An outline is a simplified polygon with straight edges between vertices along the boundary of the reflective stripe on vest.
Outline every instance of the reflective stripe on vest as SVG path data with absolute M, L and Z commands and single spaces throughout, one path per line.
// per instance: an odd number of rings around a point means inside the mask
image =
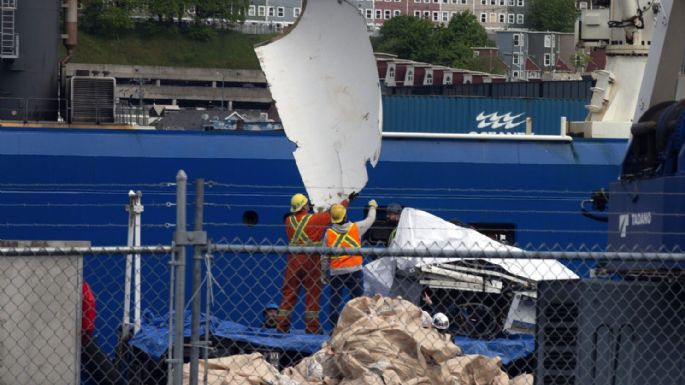
M 346 233 L 339 233 L 331 228 L 327 229 L 326 238 L 327 247 L 335 248 L 339 247 L 346 248 L 359 248 L 361 245 L 361 237 L 357 226 L 353 223 Z M 361 255 L 341 255 L 339 256 L 331 256 L 330 265 L 331 269 L 337 269 L 348 268 L 362 265 L 363 260 Z
M 312 214 L 306 214 L 299 222 L 294 215 L 290 215 L 290 224 L 294 230 L 294 234 L 292 238 L 289 243 L 291 245 L 314 245 L 318 243 L 312 242 L 309 238 L 305 231 L 306 226 L 311 218 L 312 218 Z

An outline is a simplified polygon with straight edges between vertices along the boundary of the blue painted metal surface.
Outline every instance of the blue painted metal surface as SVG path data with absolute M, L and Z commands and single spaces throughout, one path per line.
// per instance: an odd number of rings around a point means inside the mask
M 281 218 L 288 211 L 290 194 L 304 190 L 291 152 L 296 148 L 282 133 L 224 132 L 179 132 L 0 128 L 0 237 L 4 239 L 40 239 L 91 240 L 94 245 L 123 245 L 126 241 L 128 190 L 143 190 L 142 242 L 146 244 L 170 244 L 175 220 L 175 186 L 169 186 L 179 169 L 184 169 L 192 182 L 196 177 L 221 183 L 206 187 L 205 229 L 214 241 L 238 239 L 273 242 L 285 236 Z M 569 143 L 503 141 L 384 139 L 379 166 L 369 169 L 369 183 L 349 211 L 350 219 L 362 218 L 364 202 L 374 197 L 381 205 L 393 202 L 426 210 L 448 220 L 457 219 L 467 223 L 512 223 L 515 228 L 517 242 L 522 245 L 605 245 L 606 225 L 581 217 L 578 204 L 594 189 L 616 179 L 626 144 L 625 140 L 579 140 Z M 213 273 L 222 289 L 214 291 L 216 304 L 234 304 L 214 307 L 212 314 L 222 319 L 257 325 L 264 305 L 279 300 L 286 256 L 280 255 L 215 255 Z M 108 304 L 99 308 L 97 328 L 111 350 L 122 313 L 114 305 L 123 303 L 123 256 L 86 256 L 84 274 L 101 301 Z M 167 311 L 168 257 L 143 257 L 142 275 L 149 278 L 143 286 L 143 306 L 160 316 Z M 253 227 L 243 224 L 243 215 L 248 209 L 257 212 L 259 220 Z M 321 307 L 326 310 L 328 294 L 324 294 Z M 302 304 L 297 305 L 295 314 L 303 314 Z M 296 320 L 294 328 L 303 328 L 302 320 Z
M 430 96 L 385 96 L 383 100 L 384 132 L 470 133 L 507 134 L 525 134 L 526 118 L 532 118 L 533 133 L 544 135 L 560 135 L 560 116 L 566 116 L 569 121 L 583 121 L 587 113 L 585 109 L 586 101 L 582 99 L 570 100 L 536 99 L 524 99 L 518 98 L 506 99 Z
M 610 200 L 609 205 L 611 211 L 609 217 L 609 245 L 612 249 L 635 250 L 661 250 L 665 251 L 680 250 L 685 250 L 685 200 L 681 198 L 685 192 L 685 179 L 681 176 L 669 176 L 617 182 L 611 185 L 609 191 Z

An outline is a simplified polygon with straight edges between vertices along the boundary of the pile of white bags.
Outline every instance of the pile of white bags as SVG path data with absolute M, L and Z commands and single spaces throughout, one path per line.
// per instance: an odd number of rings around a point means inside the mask
M 246 385 L 482 385 L 533 385 L 533 377 L 527 374 L 511 380 L 501 368 L 501 359 L 475 355 L 462 355 L 460 348 L 433 329 L 421 327 L 421 309 L 404 299 L 375 296 L 354 299 L 345 306 L 329 343 L 325 344 L 319 352 L 302 360 L 298 365 L 285 369 L 280 373 L 263 359 L 259 353 L 227 357 L 209 360 L 209 385 L 233 384 Z M 184 368 L 184 380 L 188 382 L 188 364 Z M 204 367 L 201 361 L 200 380 L 202 384 Z

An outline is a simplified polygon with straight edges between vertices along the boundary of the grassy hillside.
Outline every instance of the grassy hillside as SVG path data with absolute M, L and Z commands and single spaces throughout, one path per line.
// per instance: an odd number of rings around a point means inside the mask
M 131 32 L 119 37 L 104 37 L 85 33 L 80 30 L 79 43 L 71 61 L 81 63 L 143 65 L 251 69 L 259 69 L 258 61 L 253 49 L 255 44 L 269 39 L 274 35 L 248 35 L 230 31 L 219 31 L 215 37 L 208 41 L 196 41 L 175 29 L 170 29 L 152 36 L 147 36 L 139 31 Z

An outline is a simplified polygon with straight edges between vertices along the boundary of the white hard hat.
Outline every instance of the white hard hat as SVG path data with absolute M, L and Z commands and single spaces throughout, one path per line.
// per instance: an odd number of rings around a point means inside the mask
M 432 324 L 435 329 L 442 330 L 447 330 L 449 326 L 449 321 L 447 316 L 443 313 L 439 312 L 434 315 L 432 320 Z
M 422 311 L 421 318 L 421 327 L 424 328 L 429 328 L 431 325 L 432 321 L 431 317 L 429 313 L 425 311 Z

